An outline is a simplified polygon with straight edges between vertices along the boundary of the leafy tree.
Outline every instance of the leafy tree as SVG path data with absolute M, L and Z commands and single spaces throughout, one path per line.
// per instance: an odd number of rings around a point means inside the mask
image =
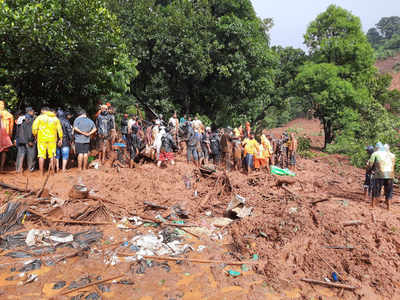
M 400 17 L 398 16 L 393 16 L 391 17 L 383 17 L 376 25 L 377 29 L 379 30 L 382 37 L 388 40 L 391 39 L 394 34 L 399 33 L 400 33 Z
M 346 151 L 350 152 L 354 150 L 349 148 L 350 144 L 358 145 L 356 139 L 372 140 L 377 137 L 380 132 L 376 131 L 376 124 L 383 124 L 389 126 L 385 129 L 389 134 L 390 122 L 383 122 L 379 120 L 390 118 L 379 101 L 385 101 L 383 96 L 379 98 L 387 89 L 387 82 L 378 76 L 377 71 L 374 66 L 374 54 L 372 49 L 361 29 L 360 20 L 344 9 L 332 5 L 314 21 L 310 25 L 305 36 L 305 42 L 310 51 L 312 62 L 304 66 L 296 79 L 296 85 L 299 93 L 303 95 L 314 111 L 314 115 L 320 119 L 324 127 L 325 139 L 325 148 L 334 141 Z M 378 113 L 379 118 L 372 115 Z
M 380 35 L 378 31 L 375 27 L 368 29 L 367 36 L 369 42 L 370 42 L 374 49 L 377 49 L 380 45 L 381 44 L 383 39 L 381 35 Z
M 14 88 L 22 104 L 32 104 L 38 107 L 45 104 L 52 106 L 68 105 L 88 107 L 96 102 L 96 98 L 111 91 L 125 92 L 130 82 L 130 78 L 136 75 L 135 60 L 128 56 L 128 52 L 122 39 L 116 17 L 106 8 L 102 0 L 71 0 L 67 1 L 59 0 L 0 0 L 0 59 L 5 72 L 0 72 L 0 84 L 9 84 Z
M 263 21 L 257 18 L 249 0 L 235 0 L 213 1 L 201 0 L 195 1 L 183 0 L 179 1 L 129 0 L 125 1 L 111 0 L 108 7 L 117 14 L 131 55 L 138 58 L 139 76 L 131 81 L 131 93 L 135 98 L 152 106 L 159 112 L 170 113 L 174 110 L 187 113 L 197 112 L 210 117 L 219 125 L 228 125 L 228 120 L 239 121 L 246 119 L 254 120 L 269 102 L 274 88 L 273 76 L 276 57 L 269 47 L 269 38 L 266 31 L 271 24 L 270 20 Z
M 375 50 L 378 58 L 383 59 L 394 55 L 400 51 L 400 17 L 396 16 L 386 17 L 382 18 L 376 25 L 377 26 L 368 30 L 367 36 L 369 41 Z
M 267 107 L 265 107 L 255 120 L 259 128 L 272 128 L 284 125 L 295 118 L 304 115 L 305 108 L 303 98 L 296 96 L 296 90 L 294 87 L 294 81 L 301 67 L 309 59 L 303 50 L 290 47 L 284 48 L 280 46 L 275 46 L 271 48 L 278 57 L 278 62 L 275 71 L 275 90 Z

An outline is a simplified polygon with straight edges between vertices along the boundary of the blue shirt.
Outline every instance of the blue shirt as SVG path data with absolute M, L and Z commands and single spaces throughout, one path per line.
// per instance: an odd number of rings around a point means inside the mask
M 78 128 L 81 131 L 87 133 L 91 132 L 95 127 L 95 126 L 94 122 L 90 119 L 86 117 L 79 117 L 75 119 L 73 126 L 74 128 Z M 75 143 L 90 143 L 90 137 L 75 132 L 74 137 L 75 135 Z

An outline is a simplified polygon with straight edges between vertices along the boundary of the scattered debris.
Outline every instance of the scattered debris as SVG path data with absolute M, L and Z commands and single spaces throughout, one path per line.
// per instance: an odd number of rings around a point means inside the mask
M 245 205 L 246 199 L 242 197 L 239 195 L 235 195 L 235 196 L 231 201 L 228 206 L 227 211 L 226 209 L 227 216 L 233 219 L 239 218 L 241 219 L 250 216 L 252 212 L 253 208 L 251 207 L 246 207 Z
M 348 285 L 342 284 L 333 283 L 322 281 L 315 280 L 311 279 L 303 278 L 301 280 L 308 283 L 312 284 L 316 284 L 323 285 L 329 287 L 339 288 L 349 290 L 355 290 L 356 288 L 356 287 Z
M 151 209 L 161 209 L 165 210 L 169 208 L 168 207 L 160 205 L 145 201 L 145 202 L 142 203 Z
M 241 272 L 236 271 L 232 270 L 228 270 L 227 273 L 229 275 L 233 277 L 237 277 L 241 275 Z
M 332 249 L 347 250 L 352 250 L 355 248 L 352 246 L 347 245 L 349 246 L 325 246 L 325 248 Z
M 8 232 L 16 230 L 21 227 L 25 214 L 25 211 L 21 202 L 14 201 L 10 201 L 4 206 L 0 209 L 3 211 L 0 215 L 0 235 L 2 235 Z
M 87 199 L 89 194 L 89 191 L 87 187 L 83 184 L 76 184 L 75 186 L 74 184 L 69 193 L 70 200 L 71 199 Z
M 344 221 L 343 226 L 347 227 L 345 226 L 349 226 L 362 225 L 363 223 L 363 222 L 359 220 L 356 220 L 352 221 L 345 222 Z

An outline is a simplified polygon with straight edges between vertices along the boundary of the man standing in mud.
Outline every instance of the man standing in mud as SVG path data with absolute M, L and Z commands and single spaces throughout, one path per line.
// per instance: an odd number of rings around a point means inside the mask
M 113 119 L 109 113 L 106 105 L 102 105 L 101 108 L 101 112 L 99 116 L 97 117 L 96 122 L 96 126 L 98 131 L 98 135 L 99 139 L 98 144 L 100 156 L 101 163 L 104 164 L 108 149 L 110 149 L 110 144 L 112 141 L 112 131 L 115 127 L 115 124 L 113 123 Z
M 196 146 L 197 144 L 197 139 L 194 130 L 189 122 L 185 122 L 185 132 L 186 136 L 185 140 L 186 140 L 187 158 L 187 162 L 188 164 L 192 161 L 192 157 L 195 165 L 195 166 L 199 167 L 199 158 Z
M 382 186 L 384 189 L 385 199 L 388 211 L 390 208 L 390 200 L 392 199 L 393 189 L 393 184 L 395 161 L 395 155 L 389 151 L 385 150 L 384 146 L 379 142 L 376 146 L 376 151 L 372 154 L 370 159 L 367 165 L 368 168 L 373 168 L 374 172 L 374 183 L 372 199 L 371 204 L 373 208 L 377 202 L 379 204 L 381 200 L 381 194 Z
M 54 158 L 56 154 L 57 140 L 59 140 L 59 146 L 61 146 L 63 137 L 63 133 L 61 124 L 54 111 L 47 108 L 42 108 L 42 114 L 36 118 L 32 125 L 32 134 L 36 137 L 37 141 L 37 146 L 39 162 L 39 167 L 42 177 L 44 174 L 44 164 L 47 157 L 49 158 L 49 173 L 52 169 L 54 171 L 55 164 L 54 163 Z
M 225 128 L 227 129 L 223 129 L 223 133 L 221 137 L 220 144 L 221 149 L 222 153 L 222 161 L 224 164 L 224 169 L 228 171 L 232 170 L 231 169 L 231 157 L 233 149 L 232 148 L 231 129 L 229 128 Z
M 86 116 L 86 113 L 83 109 L 79 114 L 79 115 L 75 120 L 73 126 L 75 138 L 75 150 L 78 157 L 78 169 L 82 170 L 87 168 L 88 160 L 88 156 L 90 141 L 90 136 L 96 132 L 96 127 L 93 121 Z

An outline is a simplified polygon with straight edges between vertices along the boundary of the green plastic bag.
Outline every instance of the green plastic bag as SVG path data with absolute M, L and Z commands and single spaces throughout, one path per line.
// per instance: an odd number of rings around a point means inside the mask
M 297 175 L 293 172 L 287 169 L 282 169 L 275 166 L 271 166 L 271 174 L 273 174 L 281 176 L 295 176 Z

